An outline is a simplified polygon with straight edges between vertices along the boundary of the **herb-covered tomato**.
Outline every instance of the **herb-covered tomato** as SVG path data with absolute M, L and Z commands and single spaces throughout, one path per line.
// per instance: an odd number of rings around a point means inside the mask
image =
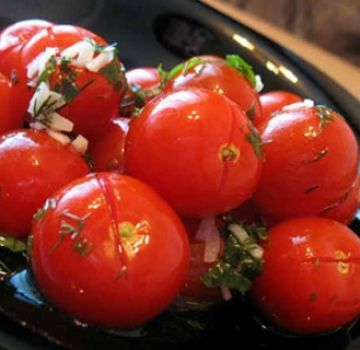
M 24 47 L 22 51 L 22 63 L 26 70 L 27 84 L 34 87 L 32 99 L 36 99 L 36 110 L 27 109 L 33 119 L 37 119 L 40 114 L 48 114 L 54 110 L 62 116 L 74 122 L 74 132 L 81 134 L 88 138 L 92 139 L 103 132 L 106 126 L 118 110 L 121 97 L 126 84 L 121 64 L 118 59 L 115 48 L 107 45 L 103 39 L 85 29 L 73 26 L 52 26 L 34 36 Z M 47 84 L 51 92 L 57 93 L 58 101 L 55 108 L 39 90 L 42 84 Z
M 15 23 L 5 28 L 0 34 L 0 72 L 2 73 L 10 80 L 12 87 L 10 98 L 11 98 L 11 110 L 12 118 L 18 126 L 16 128 L 21 128 L 24 122 L 25 114 L 31 94 L 30 90 L 27 88 L 26 83 L 25 68 L 21 61 L 21 53 L 24 46 L 33 36 L 43 29 L 48 28 L 53 25 L 49 22 L 42 20 L 23 20 Z
M 188 235 L 190 243 L 190 264 L 185 283 L 180 293 L 185 296 L 204 301 L 212 301 L 214 302 L 222 300 L 222 296 L 220 288 L 208 288 L 202 280 L 203 277 L 214 264 L 218 262 L 223 252 L 223 247 L 224 243 L 219 231 L 219 230 L 216 218 L 212 217 L 201 220 L 195 219 L 183 219 Z
M 30 232 L 32 216 L 44 203 L 47 197 L 64 185 L 78 177 L 86 175 L 89 171 L 87 164 L 78 153 L 69 146 L 65 146 L 43 132 L 31 130 L 21 130 L 5 134 L 0 139 L 0 213 L 0 231 L 16 237 L 24 236 Z
M 106 129 L 106 131 L 90 144 L 90 153 L 94 171 L 98 172 L 103 171 L 115 171 L 121 173 L 124 171 L 124 163 L 125 141 L 129 126 L 129 119 L 125 118 L 114 118 Z
M 7 77 L 0 73 L 0 130 L 0 134 L 7 132 L 12 130 L 21 128 L 23 125 L 23 118 L 18 114 L 13 113 L 13 99 L 12 101 L 13 91 L 10 82 Z
M 111 173 L 100 173 L 79 179 L 65 187 L 48 200 L 47 205 L 37 213 L 32 230 L 32 240 L 31 261 L 36 282 L 48 300 L 62 310 L 83 321 L 101 326 L 126 328 L 138 326 L 157 315 L 172 302 L 183 283 L 188 266 L 189 250 L 186 232 L 179 218 L 169 205 L 148 186 L 133 178 Z
M 254 201 L 261 214 L 279 220 L 288 218 L 315 215 L 321 215 L 336 204 L 341 202 L 349 193 L 357 176 L 359 161 L 358 145 L 354 134 L 343 118 L 335 112 L 324 106 L 318 106 L 312 107 L 304 105 L 296 108 L 286 107 L 270 120 L 259 128 L 264 146 L 265 160 L 262 175 L 256 190 Z
M 225 60 L 219 57 L 213 56 L 202 56 L 194 57 L 176 67 L 168 74 L 167 81 L 163 92 L 166 92 L 194 87 L 207 89 L 229 98 L 239 105 L 249 118 L 257 125 L 261 122 L 262 118 L 261 107 L 256 87 L 256 77 L 251 66 L 246 63 L 241 57 L 234 55 L 229 55 Z
M 288 220 L 271 228 L 269 234 L 269 239 L 263 243 L 264 259 L 263 272 L 255 279 L 251 292 L 254 301 L 267 318 L 283 329 L 291 332 L 305 334 L 327 332 L 347 324 L 357 317 L 360 313 L 360 239 L 346 226 L 333 220 L 315 217 Z
M 134 111 L 135 107 L 140 108 L 150 100 L 161 92 L 161 79 L 159 71 L 157 68 L 149 67 L 141 67 L 130 70 L 125 73 L 128 89 L 122 101 L 122 107 L 121 111 L 124 116 L 131 116 L 132 112 Z
M 226 97 L 207 90 L 193 88 L 164 95 L 149 102 L 138 117 L 131 120 L 125 153 L 125 171 L 151 185 L 182 215 L 201 218 L 215 215 L 236 207 L 252 195 L 260 174 L 262 160 L 261 156 L 260 139 L 255 128 L 237 105 Z
M 269 120 L 274 112 L 279 111 L 285 106 L 298 102 L 300 102 L 304 99 L 293 93 L 286 91 L 272 91 L 267 93 L 260 95 L 260 101 L 262 109 L 262 119 L 261 124 Z

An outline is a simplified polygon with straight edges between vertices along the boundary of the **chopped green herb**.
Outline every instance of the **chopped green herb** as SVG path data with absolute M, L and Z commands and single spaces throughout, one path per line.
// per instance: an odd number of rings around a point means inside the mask
M 13 237 L 2 235 L 0 235 L 0 247 L 8 249 L 10 251 L 15 253 L 20 252 L 25 252 L 26 250 L 26 244 L 23 242 Z
M 319 185 L 315 185 L 310 187 L 306 189 L 305 188 L 305 192 L 306 194 L 311 193 L 315 191 L 321 187 Z
M 254 72 L 252 66 L 247 63 L 244 59 L 237 55 L 227 55 L 226 58 L 227 63 L 232 67 L 238 71 L 245 76 L 245 77 L 254 88 L 256 87 L 256 77 Z
M 114 60 L 104 67 L 99 70 L 99 73 L 103 75 L 106 79 L 113 87 L 114 90 L 122 92 L 126 91 L 127 87 L 127 84 L 125 76 L 123 67 L 122 66 L 116 58 L 114 58 Z
M 94 170 L 94 162 L 90 153 L 91 152 L 85 152 L 85 155 L 84 153 L 83 158 L 87 164 L 89 166 L 90 170 Z
M 320 120 L 319 126 L 321 130 L 322 130 L 328 127 L 330 123 L 334 121 L 334 111 L 328 107 L 320 105 L 314 107 L 317 115 Z
M 246 140 L 250 143 L 251 143 L 254 149 L 256 156 L 259 158 L 263 157 L 264 153 L 263 154 L 262 141 L 260 135 L 254 125 L 250 122 L 249 125 L 250 133 L 246 135 Z
M 254 122 L 255 113 L 255 109 L 256 105 L 255 104 L 255 100 L 250 107 L 246 112 L 247 117 L 253 122 Z
M 55 71 L 57 63 L 56 57 L 52 56 L 47 63 L 46 62 L 45 68 L 41 73 L 37 80 L 37 85 L 35 86 L 39 86 L 40 83 L 48 81 L 49 78 L 51 74 Z
M 38 209 L 36 213 L 33 216 L 33 220 L 38 221 L 41 223 L 44 219 L 49 209 L 54 209 L 56 206 L 56 199 L 52 198 L 48 198 L 45 203 L 43 207 L 43 208 Z
M 327 156 L 327 155 L 329 151 L 327 147 L 326 148 L 318 152 L 315 156 L 315 157 L 309 160 L 304 161 L 303 163 L 307 164 L 316 162 L 320 160 L 326 156 Z
M 93 248 L 93 244 L 87 241 L 87 239 L 82 237 L 79 237 L 73 246 L 74 251 L 78 253 L 80 256 L 81 257 L 85 257 L 88 255 L 89 255 Z

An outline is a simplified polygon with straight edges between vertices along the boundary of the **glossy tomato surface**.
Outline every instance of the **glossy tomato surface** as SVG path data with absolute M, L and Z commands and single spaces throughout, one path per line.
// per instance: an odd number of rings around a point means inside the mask
M 146 105 L 140 116 L 131 120 L 125 154 L 125 164 L 126 172 L 153 186 L 180 214 L 193 217 L 205 217 L 221 213 L 237 206 L 251 196 L 259 178 L 262 161 L 259 154 L 257 156 L 256 132 L 245 115 L 235 103 L 223 96 L 207 90 L 197 89 L 190 89 L 182 91 L 174 92 L 151 101 Z
M 303 218 L 285 221 L 270 229 L 268 240 L 263 244 L 265 261 L 262 274 L 255 279 L 251 292 L 253 298 L 256 304 L 268 319 L 283 329 L 296 333 L 306 334 L 327 332 L 348 324 L 360 314 L 360 281 L 358 277 L 360 272 L 360 238 L 346 226 L 335 221 L 323 218 Z
M 13 91 L 11 87 L 11 83 L 7 77 L 0 73 L 0 106 L 1 104 L 0 113 L 0 134 L 2 134 L 12 130 L 21 128 L 24 122 L 22 116 L 14 113 L 13 104 Z
M 89 171 L 88 166 L 79 153 L 53 139 L 45 133 L 31 130 L 19 130 L 2 135 L 0 139 L 0 186 L 1 190 L 0 201 L 0 210 L 2 214 L 0 218 L 0 230 L 5 233 L 17 237 L 26 235 L 30 232 L 32 216 L 44 204 L 45 200 L 61 187 L 78 177 L 86 175 Z
M 182 70 L 166 84 L 164 91 L 166 92 L 196 87 L 197 88 L 203 88 L 225 96 L 229 98 L 240 106 L 240 107 L 254 123 L 256 126 L 260 123 L 262 119 L 261 107 L 258 94 L 254 88 L 244 75 L 231 66 L 222 58 L 214 56 L 200 56 L 191 58 L 192 62 L 198 60 L 198 64 L 191 64 L 191 68 Z M 187 62 L 183 63 L 186 68 Z
M 93 164 L 94 171 L 98 172 L 103 171 L 115 171 L 121 173 L 124 171 L 125 154 L 125 143 L 128 130 L 129 119 L 125 118 L 114 118 L 106 129 L 106 131 L 93 142 L 90 144 L 90 148 L 89 150 Z
M 53 196 L 54 205 L 39 220 L 34 222 L 31 260 L 34 274 L 37 284 L 49 301 L 62 310 L 83 321 L 102 326 L 127 328 L 138 326 L 161 312 L 174 299 L 182 284 L 188 267 L 189 254 L 188 241 L 184 227 L 175 213 L 162 198 L 146 185 L 131 177 L 108 173 L 100 173 L 79 179 L 65 187 Z
M 271 91 L 260 95 L 260 102 L 262 109 L 262 119 L 261 124 L 269 120 L 274 112 L 279 111 L 285 106 L 298 102 L 302 102 L 303 98 L 293 93 L 286 91 Z
M 314 107 L 304 106 L 296 109 L 284 110 L 273 117 L 269 122 L 262 125 L 259 130 L 263 141 L 265 157 L 262 175 L 254 196 L 254 201 L 261 214 L 267 215 L 276 220 L 312 215 L 320 215 L 347 197 L 357 176 L 359 160 L 358 145 L 354 134 L 343 118 L 333 111 L 322 106 Z

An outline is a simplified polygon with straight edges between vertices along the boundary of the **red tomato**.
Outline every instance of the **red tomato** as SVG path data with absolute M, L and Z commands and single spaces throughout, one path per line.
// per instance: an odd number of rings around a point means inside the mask
M 24 45 L 36 34 L 43 29 L 51 27 L 52 23 L 42 20 L 24 20 L 13 24 L 4 29 L 0 34 L 0 71 L 9 79 L 12 84 L 12 88 L 10 96 L 11 100 L 11 112 L 13 121 L 17 128 L 21 128 L 23 125 L 25 117 L 25 113 L 31 94 L 29 90 L 26 86 L 26 77 L 24 73 L 25 67 L 22 67 L 21 58 L 21 53 Z
M 89 150 L 94 167 L 94 171 L 98 172 L 101 171 L 115 171 L 121 173 L 124 171 L 125 154 L 125 141 L 129 126 L 128 127 L 129 119 L 125 118 L 116 118 L 113 119 L 106 132 L 91 144 Z
M 102 326 L 127 328 L 138 326 L 158 314 L 171 303 L 182 285 L 188 267 L 189 251 L 186 233 L 180 220 L 168 204 L 146 185 L 131 177 L 108 173 L 100 173 L 76 180 L 55 194 L 53 198 L 54 207 L 47 210 L 39 220 L 34 222 L 31 261 L 36 282 L 48 299 L 62 310 L 83 321 Z
M 360 239 L 347 227 L 333 220 L 322 218 L 303 218 L 290 220 L 273 227 L 269 233 L 269 239 L 263 244 L 265 261 L 262 274 L 254 280 L 251 292 L 255 302 L 266 317 L 280 327 L 291 332 L 304 334 L 326 332 L 348 324 L 360 314 Z
M 97 72 L 93 72 L 81 67 L 77 67 L 70 63 L 66 65 L 58 64 L 56 68 L 49 76 L 50 88 L 55 91 L 63 94 L 67 99 L 67 104 L 58 111 L 61 115 L 71 120 L 75 123 L 74 132 L 81 134 L 88 138 L 93 139 L 104 131 L 105 127 L 116 113 L 119 107 L 120 99 L 124 85 L 124 78 L 120 68 L 120 63 L 116 58 L 112 63 L 111 77 L 101 70 Z M 106 42 L 101 38 L 95 34 L 82 28 L 73 26 L 58 25 L 49 28 L 40 32 L 31 39 L 24 47 L 22 53 L 22 74 L 25 74 L 25 68 L 48 47 L 56 47 L 61 51 L 70 46 L 87 38 L 91 38 L 95 43 L 106 46 Z M 74 88 L 77 92 L 74 95 Z
M 12 92 L 10 81 L 2 74 L 0 72 L 0 106 L 1 104 L 0 113 L 0 134 L 16 129 L 23 127 L 23 119 L 19 117 L 13 113 Z
M 83 176 L 89 172 L 88 166 L 78 153 L 68 146 L 64 146 L 44 133 L 31 130 L 19 130 L 14 132 L 3 135 L 0 139 L 0 187 L 1 191 L 0 200 L 0 230 L 10 235 L 17 237 L 23 236 L 30 232 L 32 216 L 36 211 L 53 192 L 77 177 Z
M 261 178 L 254 196 L 254 201 L 260 213 L 277 221 L 288 218 L 321 214 L 326 209 L 341 201 L 348 192 L 357 176 L 359 157 L 358 145 L 352 130 L 338 114 L 322 106 L 312 108 L 304 107 L 282 111 L 259 128 L 264 145 L 265 161 Z
M 341 199 L 340 201 L 329 207 L 324 209 L 320 214 L 320 216 L 327 217 L 346 224 L 350 224 L 354 217 L 359 207 L 360 199 L 360 177 L 358 176 L 355 181 Z
M 141 107 L 149 101 L 154 97 L 160 93 L 161 78 L 159 72 L 157 68 L 149 67 L 140 67 L 127 71 L 125 74 L 128 86 L 128 89 L 122 101 L 122 114 L 125 116 L 131 116 L 135 106 Z M 133 91 L 137 91 L 137 97 L 135 94 Z M 142 101 L 137 101 L 138 98 Z
M 207 218 L 202 220 L 192 219 L 183 219 L 183 222 L 187 231 L 190 242 L 190 264 L 184 285 L 180 293 L 185 296 L 204 301 L 210 301 L 214 302 L 221 301 L 222 297 L 220 288 L 207 288 L 201 279 L 215 263 L 217 263 L 222 255 L 224 246 L 223 240 L 219 232 L 215 218 Z
M 225 97 L 210 91 L 199 89 L 190 89 L 172 93 L 150 101 L 145 107 L 139 117 L 132 120 L 127 140 L 125 155 L 125 169 L 129 174 L 139 178 L 154 187 L 180 214 L 192 217 L 206 217 L 218 214 L 237 206 L 251 196 L 259 178 L 262 161 L 257 156 L 256 132 L 245 115 L 235 103 Z
M 180 71 L 177 75 L 168 82 L 164 88 L 164 92 L 185 89 L 192 87 L 204 88 L 225 96 L 237 103 L 240 107 L 254 123 L 255 125 L 259 124 L 262 118 L 261 106 L 258 95 L 254 88 L 249 82 L 244 75 L 226 63 L 224 59 L 214 56 L 201 56 L 192 58 L 193 63 L 197 58 L 200 62 L 189 69 Z M 186 66 L 186 61 L 183 66 Z
M 262 119 L 261 124 L 269 120 L 274 112 L 279 111 L 285 106 L 298 102 L 302 102 L 303 98 L 293 93 L 286 91 L 273 91 L 260 95 L 260 101 L 262 109 Z

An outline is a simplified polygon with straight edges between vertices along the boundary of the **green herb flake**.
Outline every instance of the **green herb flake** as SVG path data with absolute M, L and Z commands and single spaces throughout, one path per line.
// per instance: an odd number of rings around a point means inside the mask
M 79 254 L 81 256 L 79 257 L 84 257 L 88 256 L 91 252 L 93 248 L 93 244 L 87 241 L 87 239 L 82 237 L 79 237 L 73 246 L 73 250 Z
M 320 161 L 322 159 L 328 155 L 329 151 L 327 147 L 322 150 L 318 152 L 317 153 L 312 159 L 304 161 L 303 163 L 306 164 L 308 164 Z
M 256 76 L 251 65 L 248 64 L 244 59 L 237 55 L 227 55 L 226 58 L 226 62 L 232 67 L 238 71 L 245 76 L 245 77 L 254 88 L 256 87 Z
M 320 187 L 320 185 L 316 185 L 312 186 L 304 190 L 306 191 L 303 191 L 307 194 L 311 193 L 319 189 Z
M 43 207 L 43 208 L 38 209 L 36 213 L 33 216 L 33 220 L 37 221 L 41 223 L 44 219 L 49 210 L 49 209 L 53 209 L 55 208 L 57 203 L 55 198 L 48 198 L 45 203 Z
M 38 87 L 41 82 L 47 82 L 49 79 L 50 75 L 54 72 L 56 68 L 57 62 L 56 58 L 53 55 L 46 64 L 45 67 L 45 68 L 40 75 L 37 80 L 37 85 Z
M 13 237 L 2 235 L 0 235 L 0 247 L 5 248 L 14 253 L 22 252 L 26 252 L 27 248 L 25 243 Z
M 247 117 L 253 122 L 254 122 L 254 120 L 256 109 L 256 105 L 254 100 L 252 104 L 250 107 L 246 112 Z
M 111 62 L 104 67 L 99 70 L 99 73 L 103 75 L 108 82 L 112 85 L 114 90 L 116 91 L 125 92 L 127 88 L 127 84 L 123 68 L 119 61 L 115 58 Z
M 260 135 L 254 125 L 250 122 L 249 125 L 250 133 L 246 135 L 246 139 L 253 147 L 255 153 L 258 158 L 262 158 L 264 155 L 262 144 L 262 141 Z
M 322 130 L 326 129 L 330 124 L 332 122 L 335 120 L 334 114 L 336 113 L 331 109 L 327 107 L 322 105 L 319 105 L 314 107 L 316 114 L 320 120 L 319 127 Z

